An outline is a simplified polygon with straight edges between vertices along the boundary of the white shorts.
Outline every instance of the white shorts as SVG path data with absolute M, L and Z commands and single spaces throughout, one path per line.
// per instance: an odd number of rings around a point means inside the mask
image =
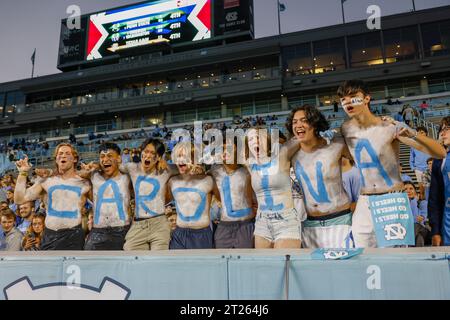
M 273 212 L 258 212 L 256 216 L 254 235 L 264 238 L 273 243 L 279 240 L 285 239 L 300 240 L 301 238 L 300 232 L 301 226 L 300 218 L 295 209 L 290 209 L 285 211 Z
M 314 249 L 317 248 L 353 248 L 354 244 L 351 232 L 352 214 L 349 210 L 341 213 L 332 214 L 318 218 L 310 217 L 302 223 L 302 247 Z
M 376 238 L 372 217 L 371 211 L 369 207 L 369 196 L 365 195 L 360 195 L 358 199 L 355 211 L 353 215 L 352 222 L 352 230 L 353 238 L 355 243 L 355 247 L 369 248 L 373 248 L 377 247 L 377 243 Z
M 415 173 L 417 180 L 418 183 L 422 183 L 423 182 L 423 178 L 424 172 L 423 172 L 419 170 L 415 170 Z

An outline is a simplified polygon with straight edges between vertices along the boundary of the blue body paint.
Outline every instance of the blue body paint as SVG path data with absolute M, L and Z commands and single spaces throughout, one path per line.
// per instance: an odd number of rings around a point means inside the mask
M 142 207 L 144 211 L 145 211 L 151 215 L 157 215 L 162 213 L 155 212 L 149 209 L 145 202 L 146 201 L 151 201 L 155 198 L 158 193 L 160 189 L 160 184 L 158 180 L 150 177 L 144 176 L 138 176 L 136 180 L 135 186 L 136 208 L 136 217 L 139 218 L 139 207 Z M 146 195 L 140 195 L 140 189 L 141 183 L 147 183 L 153 185 L 153 189 L 151 193 Z
M 361 177 L 362 185 L 365 186 L 365 182 L 363 173 L 363 169 L 377 168 L 380 174 L 383 178 L 387 185 L 387 186 L 392 187 L 393 183 L 381 163 L 375 151 L 370 143 L 367 139 L 359 139 L 356 145 L 355 150 L 355 155 L 357 164 L 359 169 L 361 173 Z M 361 162 L 361 153 L 365 148 L 370 157 L 372 162 L 364 163 Z
M 233 210 L 232 205 L 232 200 L 230 186 L 230 178 L 229 176 L 225 176 L 222 182 L 222 188 L 224 196 L 224 202 L 226 209 L 227 212 L 230 217 L 237 218 L 243 217 L 248 215 L 252 212 L 252 208 L 246 208 L 237 210 Z
M 175 198 L 177 194 L 187 192 L 197 193 L 200 197 L 200 203 L 195 211 L 194 215 L 191 216 L 187 216 L 186 214 L 182 212 L 180 206 L 179 208 L 178 203 L 176 200 L 175 202 L 177 213 L 179 218 L 183 221 L 187 222 L 191 222 L 199 220 L 206 207 L 206 193 L 202 191 L 195 188 L 192 188 L 181 187 L 174 189 L 172 192 L 174 198 Z
M 116 203 L 119 217 L 121 221 L 125 222 L 125 214 L 123 206 L 123 198 L 120 192 L 119 187 L 115 181 L 111 179 L 102 184 L 98 191 L 98 197 L 95 209 L 95 224 L 99 224 L 100 215 L 100 211 L 103 203 Z M 104 194 L 108 187 L 111 186 L 113 193 L 113 198 L 104 198 Z
M 329 196 L 326 189 L 323 177 L 322 169 L 323 165 L 321 161 L 316 161 L 316 166 L 317 192 L 313 187 L 311 181 L 299 161 L 296 161 L 295 172 L 297 179 L 301 182 L 303 178 L 305 182 L 311 195 L 317 203 L 330 203 Z
M 264 211 L 281 211 L 284 207 L 283 203 L 278 204 L 274 204 L 273 197 L 270 191 L 269 178 L 269 170 L 275 160 L 262 165 L 258 165 L 254 164 L 251 167 L 252 171 L 262 171 L 261 183 L 264 194 L 264 200 L 265 204 L 260 204 L 259 208 Z
M 79 214 L 79 209 L 72 211 L 64 211 L 57 210 L 53 208 L 53 193 L 58 190 L 60 190 L 72 192 L 76 194 L 80 199 L 81 195 L 81 188 L 77 186 L 65 185 L 53 185 L 55 186 L 51 186 L 48 190 L 48 215 L 51 216 L 61 218 L 75 219 L 78 218 Z

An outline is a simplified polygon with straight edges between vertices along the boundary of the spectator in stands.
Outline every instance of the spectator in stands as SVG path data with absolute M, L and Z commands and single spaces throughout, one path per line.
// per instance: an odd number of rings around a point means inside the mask
M 24 234 L 24 237 L 22 241 L 22 250 L 27 251 L 35 251 L 40 249 L 42 239 L 45 226 L 45 216 L 41 214 L 37 214 L 32 217 L 31 225 L 29 226 Z
M 355 167 L 354 160 L 343 156 L 341 160 L 342 174 L 342 178 L 345 191 L 346 190 L 347 194 L 352 202 L 351 207 L 352 212 L 356 211 L 355 210 L 357 201 L 360 193 L 361 185 L 361 177 L 359 169 Z
M 424 112 L 428 110 L 429 106 L 427 102 L 425 100 L 420 104 L 419 109 L 420 107 L 419 113 L 420 111 L 420 115 L 423 119 L 424 115 Z
M 404 122 L 403 115 L 402 117 L 402 112 L 400 111 L 394 115 L 394 119 L 395 121 Z
M 411 127 L 414 119 L 414 111 L 410 105 L 408 104 L 404 110 L 402 115 L 406 124 Z
M 254 220 L 257 206 L 251 184 L 251 178 L 247 169 L 240 164 L 238 160 L 237 145 L 236 138 L 231 141 L 227 142 L 225 136 L 224 138 L 222 159 L 224 164 L 217 164 L 213 165 L 209 172 L 214 179 L 220 195 L 221 208 L 216 219 L 211 215 L 213 226 L 217 226 L 214 235 L 215 248 L 254 248 Z
M 77 140 L 74 134 L 72 132 L 69 136 L 69 140 L 71 144 L 76 145 Z
M 398 147 L 400 143 L 414 147 L 424 152 L 428 152 L 432 157 L 444 158 L 446 154 L 445 149 L 436 141 L 425 136 L 418 135 L 417 131 L 390 118 L 377 117 L 369 112 L 371 97 L 368 86 L 362 80 L 348 80 L 339 87 L 338 92 L 343 108 L 350 119 L 345 121 L 341 128 L 342 134 L 361 172 L 362 180 L 361 195 L 359 196 L 353 219 L 352 232 L 356 247 L 374 247 L 378 245 L 370 208 L 369 200 L 380 199 L 381 195 L 398 192 L 403 192 L 403 185 L 398 168 L 399 151 Z
M 353 247 L 350 234 L 352 221 L 351 201 L 343 186 L 341 162 L 342 157 L 352 158 L 343 137 L 337 137 L 326 139 L 326 133 L 331 134 L 329 130 L 329 124 L 325 117 L 315 106 L 303 105 L 292 110 L 288 118 L 286 127 L 294 139 L 287 143 L 299 144 L 300 150 L 294 154 L 291 160 L 297 179 L 303 187 L 303 191 L 307 216 L 306 220 L 302 222 L 302 247 L 307 248 L 346 248 Z
M 131 158 L 133 163 L 139 163 L 141 160 L 139 152 L 136 148 L 133 148 L 131 154 Z
M 175 208 L 174 208 L 171 206 L 167 206 L 165 212 L 170 225 L 171 231 L 171 235 L 176 228 L 177 214 Z
M 14 197 L 15 202 L 19 204 L 38 199 L 44 194 L 47 209 L 46 226 L 41 246 L 41 250 L 82 250 L 84 243 L 84 232 L 81 225 L 82 219 L 82 208 L 85 204 L 88 195 L 91 189 L 90 182 L 78 176 L 75 170 L 79 159 L 76 149 L 71 144 L 63 143 L 58 145 L 55 151 L 55 159 L 56 169 L 53 175 L 37 182 L 30 188 L 26 188 L 26 185 L 28 173 L 31 168 L 27 157 L 16 162 L 19 173 L 15 190 Z
M 412 147 L 410 149 L 410 166 L 412 170 L 414 170 L 417 180 L 419 187 L 421 198 L 425 193 L 423 183 L 423 175 L 427 168 L 427 160 L 429 157 L 429 155 L 416 149 Z M 427 129 L 421 126 L 416 128 L 418 135 L 427 136 Z
M 246 138 L 246 147 L 249 151 L 249 158 L 247 162 L 247 168 L 250 172 L 252 185 L 258 202 L 258 209 L 255 224 L 255 248 L 273 248 L 277 249 L 288 248 L 300 248 L 301 242 L 300 236 L 301 226 L 299 217 L 294 207 L 290 174 L 290 164 L 291 160 L 300 147 L 299 142 L 293 139 L 283 145 L 279 146 L 279 153 L 273 155 L 271 151 L 275 148 L 270 144 L 279 142 L 270 140 L 270 133 L 265 129 L 261 127 L 256 127 L 248 131 Z M 286 126 L 292 130 L 291 124 Z
M 216 199 L 220 199 L 220 195 L 216 185 L 212 177 L 205 174 L 205 169 L 203 165 L 199 164 L 194 164 L 193 158 L 194 146 L 189 142 L 183 142 L 176 145 L 172 153 L 172 160 L 176 164 L 180 174 L 171 178 L 168 182 L 168 188 L 169 200 L 174 200 L 177 210 L 177 227 L 173 232 L 169 247 L 171 250 L 176 249 L 209 249 L 213 248 L 213 231 L 211 227 L 210 211 L 213 194 Z M 186 190 L 190 190 L 187 194 Z
M 125 238 L 124 250 L 128 251 L 133 250 L 165 250 L 169 249 L 170 235 L 170 226 L 165 214 L 166 195 L 168 186 L 167 182 L 171 176 L 178 174 L 174 166 L 167 165 L 163 158 L 165 151 L 164 145 L 160 140 L 152 138 L 148 138 L 141 144 L 142 152 L 142 160 L 139 164 L 135 163 L 128 163 L 120 167 L 121 172 L 129 174 L 133 184 L 135 197 L 134 206 L 133 202 L 129 205 L 134 207 L 134 218 L 130 228 Z
M 119 167 L 121 160 L 121 150 L 115 143 L 104 143 L 98 148 L 99 158 L 99 167 L 93 165 L 92 163 L 88 165 L 82 165 L 83 172 L 80 172 L 80 176 L 91 181 L 92 185 L 94 221 L 92 229 L 85 244 L 85 250 L 122 250 L 125 238 L 130 226 L 130 213 L 129 206 L 131 197 L 130 192 L 131 187 L 129 176 L 120 172 Z
M 13 212 L 9 209 L 5 209 L 0 212 L 1 216 L 1 223 L 3 231 L 4 239 L 4 251 L 20 251 L 21 247 L 21 243 L 23 235 L 15 226 L 15 216 Z
M 20 224 L 17 225 L 17 228 L 24 234 L 29 226 L 31 225 L 32 219 L 34 215 L 35 208 L 34 207 L 34 201 L 30 201 L 24 203 L 19 206 L 19 214 L 22 220 Z
M 128 148 L 124 148 L 122 152 L 121 158 L 122 160 L 122 164 L 125 165 L 125 164 L 130 162 L 131 160 L 131 159 L 130 155 L 129 150 Z
M 443 160 L 433 159 L 431 180 L 428 207 L 428 213 L 431 227 L 432 241 L 432 246 L 450 246 L 450 162 L 450 157 L 448 154 L 450 147 L 450 115 L 441 120 L 441 129 L 439 135 L 442 142 L 447 150 L 447 157 Z
M 429 192 L 431 181 L 431 174 L 432 168 L 433 158 L 428 158 L 427 161 L 427 168 L 423 175 L 423 180 L 422 180 L 424 188 L 425 193 L 426 194 L 422 195 L 422 199 L 429 200 Z
M 414 220 L 415 240 L 416 247 L 423 247 L 428 239 L 429 237 L 429 226 L 426 224 L 427 220 L 427 200 L 420 200 L 417 194 L 415 186 L 412 182 L 405 182 L 404 184 L 407 195 L 410 201 L 410 205 Z

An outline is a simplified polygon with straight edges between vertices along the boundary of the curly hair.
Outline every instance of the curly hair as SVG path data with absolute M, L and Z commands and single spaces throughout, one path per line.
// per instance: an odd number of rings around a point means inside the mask
M 314 132 L 316 137 L 320 137 L 319 132 L 325 131 L 329 129 L 330 127 L 328 120 L 325 117 L 316 107 L 306 104 L 293 109 L 288 117 L 286 124 L 286 128 L 292 138 L 294 135 L 292 128 L 293 119 L 295 115 L 298 111 L 304 111 L 308 124 L 314 128 Z

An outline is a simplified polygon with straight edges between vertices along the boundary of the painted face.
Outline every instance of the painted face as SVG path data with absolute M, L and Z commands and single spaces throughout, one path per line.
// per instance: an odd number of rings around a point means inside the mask
M 116 151 L 109 149 L 105 151 L 101 151 L 100 156 L 100 165 L 102 170 L 105 174 L 105 175 L 110 177 L 115 175 L 118 171 L 121 160 L 120 156 Z
M 295 113 L 292 122 L 292 130 L 294 134 L 295 137 L 301 142 L 305 142 L 309 141 L 314 138 L 314 128 L 309 124 L 307 120 L 305 111 L 301 110 Z
M 439 136 L 440 140 L 444 143 L 445 146 L 450 146 L 450 126 L 444 125 L 441 130 Z
M 38 217 L 34 218 L 33 217 L 32 223 L 32 227 L 34 232 L 40 234 L 42 231 L 43 233 L 44 226 L 44 222 L 42 218 Z
M 358 115 L 362 113 L 367 106 L 370 101 L 370 96 L 366 96 L 361 92 L 357 92 L 357 93 L 341 98 L 340 101 L 343 108 L 346 113 L 350 118 Z
M 248 147 L 250 152 L 250 156 L 256 159 L 262 159 L 268 157 L 268 135 L 267 130 L 261 129 L 250 129 L 248 133 Z
M 192 167 L 191 155 L 191 151 L 187 148 L 179 148 L 176 155 L 175 156 L 175 161 L 177 166 L 180 173 L 181 174 L 188 174 L 190 171 Z
M 406 185 L 405 186 L 405 190 L 407 194 L 408 198 L 412 199 L 416 196 L 416 192 L 414 187 L 412 185 L 408 184 Z
M 27 202 L 21 205 L 20 206 L 19 211 L 20 215 L 22 218 L 26 218 L 29 217 L 33 210 L 33 206 L 31 202 Z
M 141 164 L 143 169 L 147 172 L 153 170 L 153 169 L 157 163 L 161 158 L 157 153 L 156 150 L 155 146 L 152 144 L 148 144 L 144 149 L 141 154 Z
M 70 170 L 70 169 L 74 168 L 75 165 L 77 161 L 72 151 L 72 148 L 68 146 L 63 146 L 58 149 L 58 151 L 56 155 L 56 162 L 59 169 L 59 170 L 64 171 Z
M 9 218 L 5 216 L 2 216 L 1 219 L 1 224 L 4 232 L 9 232 L 14 226 L 14 219 Z

